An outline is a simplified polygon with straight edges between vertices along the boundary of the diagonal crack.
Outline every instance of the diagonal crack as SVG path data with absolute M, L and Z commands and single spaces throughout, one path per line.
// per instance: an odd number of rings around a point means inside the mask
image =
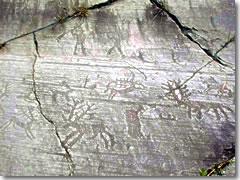
M 215 54 L 216 55 L 229 45 L 230 43 L 235 41 L 235 36 L 233 37 L 222 46 Z
M 6 46 L 6 43 L 0 43 L 0 49 L 1 49 Z
M 29 32 L 19 35 L 9 39 L 2 43 L 0 43 L 0 50 L 4 47 L 9 43 L 16 40 L 31 34 L 33 34 L 33 39 L 35 47 L 36 53 L 35 55 L 34 53 L 34 61 L 32 67 L 32 74 L 33 86 L 32 90 L 39 107 L 40 112 L 44 119 L 54 127 L 57 138 L 65 152 L 65 156 L 68 162 L 70 172 L 69 175 L 72 176 L 74 175 L 74 166 L 73 162 L 72 157 L 68 149 L 63 142 L 58 131 L 57 127 L 54 122 L 45 115 L 43 111 L 41 102 L 38 96 L 36 88 L 35 75 L 35 67 L 37 62 L 37 58 L 40 57 L 38 43 L 35 32 L 36 33 L 37 32 L 58 24 L 61 24 L 70 20 L 77 17 L 81 17 L 81 12 L 73 12 L 75 13 L 65 16 L 67 17 L 62 18 L 44 26 L 38 28 Z M 103 7 L 108 6 L 117 1 L 119 0 L 107 0 L 107 1 L 96 4 L 87 8 L 87 10 L 92 10 L 99 9 Z
M 174 88 L 173 88 L 171 92 L 176 90 L 182 87 L 183 86 L 189 81 L 194 78 L 197 73 L 198 73 L 203 69 L 213 62 L 215 61 L 213 59 L 207 63 L 206 64 L 202 66 L 198 69 L 188 78 L 184 81 L 178 86 Z M 235 41 L 235 37 L 232 38 L 223 45 L 216 53 L 216 54 L 219 53 L 230 44 L 230 43 Z
M 38 104 L 40 112 L 44 119 L 53 126 L 55 131 L 55 136 L 56 134 L 57 138 L 65 152 L 65 156 L 68 162 L 69 169 L 70 171 L 69 176 L 73 176 L 74 174 L 74 166 L 73 162 L 72 157 L 68 149 L 65 145 L 61 139 L 60 135 L 58 131 L 57 127 L 54 122 L 50 119 L 44 114 L 41 102 L 37 93 L 36 87 L 35 74 L 36 71 L 35 68 L 37 62 L 37 58 L 38 58 L 36 54 L 34 54 L 35 59 L 34 60 L 32 68 L 33 71 L 32 74 L 33 87 L 32 90 L 34 94 L 36 100 Z
M 156 0 L 150 0 L 151 3 L 154 4 L 168 15 L 175 23 L 184 35 L 191 41 L 198 45 L 202 51 L 203 51 L 214 61 L 224 66 L 229 67 L 233 70 L 235 70 L 232 67 L 225 63 L 222 63 L 225 61 L 218 56 L 217 57 L 218 52 L 214 54 L 210 49 L 207 49 L 205 48 L 189 34 L 197 34 L 192 30 L 195 30 L 195 28 L 190 28 L 186 26 L 183 26 L 177 17 L 165 8 L 163 3 Z M 234 40 L 235 38 L 236 37 L 232 38 Z M 223 46 L 222 48 L 224 48 Z
M 104 2 L 103 2 L 92 6 L 87 9 L 91 10 L 98 9 L 104 7 L 104 6 L 108 6 L 117 1 L 119 0 L 109 0 Z
M 35 46 L 36 54 L 37 52 L 38 57 L 40 57 L 38 45 L 38 43 L 35 32 L 33 32 L 33 38 Z
M 5 42 L 1 43 L 0 44 L 0 48 L 1 50 L 4 46 L 12 41 L 13 41 L 26 36 L 32 34 L 35 36 L 34 34 L 37 32 L 58 24 L 61 24 L 67 22 L 67 21 L 77 17 L 82 17 L 81 12 L 74 12 L 74 13 L 67 16 L 63 18 L 61 18 L 51 23 L 36 29 L 26 33 L 20 35 L 7 40 Z M 108 6 L 115 2 L 120 1 L 118 0 L 107 0 L 107 1 L 96 4 L 91 6 L 86 9 L 88 10 L 92 10 L 99 9 L 103 7 Z

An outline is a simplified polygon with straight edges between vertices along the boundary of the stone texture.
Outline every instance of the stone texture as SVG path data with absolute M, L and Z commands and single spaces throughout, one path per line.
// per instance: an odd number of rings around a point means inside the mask
M 221 159 L 225 149 L 231 147 L 235 139 L 235 42 L 231 43 L 218 54 L 231 68 L 220 65 L 199 48 L 197 44 L 187 38 L 172 19 L 155 7 L 147 0 L 120 0 L 101 9 L 89 11 L 87 18 L 76 18 L 63 24 L 59 24 L 35 33 L 38 46 L 38 56 L 32 34 L 8 43 L 0 52 L 0 174 L 4 176 L 65 176 L 69 175 L 82 176 L 198 176 L 198 168 L 207 168 Z M 204 1 L 188 0 L 174 1 L 167 1 L 169 11 L 175 15 L 183 25 L 199 29 L 193 36 L 201 45 L 215 53 L 228 41 L 228 36 L 235 36 L 235 1 L 228 0 Z M 0 43 L 4 41 L 52 22 L 57 14 L 64 15 L 63 8 L 69 9 L 79 5 L 79 1 L 65 0 L 50 0 L 46 1 L 32 0 L 0 0 Z M 103 1 L 97 0 L 89 0 L 84 2 L 88 7 Z

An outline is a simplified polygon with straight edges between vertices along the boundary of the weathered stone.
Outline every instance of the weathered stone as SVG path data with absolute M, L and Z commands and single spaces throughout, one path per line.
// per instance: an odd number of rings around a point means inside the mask
M 27 175 L 46 176 L 74 175 L 83 176 L 198 176 L 198 168 L 207 168 L 221 160 L 225 149 L 229 148 L 235 140 L 235 43 L 231 42 L 222 48 L 235 34 L 235 6 L 234 1 L 217 0 L 213 2 L 190 0 L 175 1 L 171 0 L 167 1 L 167 10 L 177 17 L 182 26 L 193 27 L 192 32 L 182 31 L 172 18 L 149 1 L 120 0 L 101 8 L 89 11 L 87 17 L 82 16 L 50 27 L 10 42 L 0 50 L 0 174 L 4 176 L 23 176 Z M 0 43 L 19 35 L 53 22 L 56 15 L 66 16 L 73 12 L 73 8 L 81 5 L 78 1 L 62 0 L 55 1 L 13 0 L 0 0 Z M 220 65 L 208 52 L 215 53 L 221 50 L 217 55 L 229 66 Z M 103 1 L 97 0 L 89 0 L 84 4 L 89 7 Z

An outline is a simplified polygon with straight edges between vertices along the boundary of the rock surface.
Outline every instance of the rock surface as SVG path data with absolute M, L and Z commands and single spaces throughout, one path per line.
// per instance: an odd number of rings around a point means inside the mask
M 229 149 L 235 141 L 235 44 L 233 40 L 235 33 L 235 5 L 233 0 L 199 1 L 195 0 L 167 1 L 167 12 L 161 10 L 148 0 L 119 0 L 102 8 L 89 10 L 87 17 L 78 17 L 61 24 L 58 24 L 7 43 L 0 51 L 0 175 L 7 176 L 181 176 L 199 176 L 198 168 L 207 168 L 221 159 L 225 149 Z M 53 22 L 56 15 L 65 16 L 74 12 L 72 8 L 82 5 L 76 0 L 0 0 L 0 43 Z M 89 7 L 103 1 L 97 0 L 85 0 L 85 5 Z M 223 66 L 216 61 L 216 56 L 220 57 L 227 66 Z M 185 31 L 179 27 L 194 28 L 190 31 Z M 173 17 L 177 17 L 180 26 Z M 172 13 L 172 17 L 166 12 Z

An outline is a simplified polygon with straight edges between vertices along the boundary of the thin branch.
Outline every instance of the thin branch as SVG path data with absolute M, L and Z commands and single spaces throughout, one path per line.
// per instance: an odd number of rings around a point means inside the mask
M 223 162 L 219 165 L 218 166 L 214 166 L 216 167 L 211 170 L 213 171 L 211 171 L 206 175 L 208 176 L 212 176 L 210 175 L 214 174 L 215 171 L 223 169 L 225 166 L 229 164 L 230 160 L 227 160 Z

